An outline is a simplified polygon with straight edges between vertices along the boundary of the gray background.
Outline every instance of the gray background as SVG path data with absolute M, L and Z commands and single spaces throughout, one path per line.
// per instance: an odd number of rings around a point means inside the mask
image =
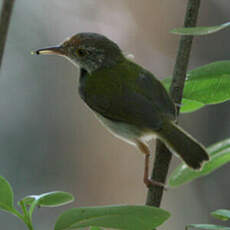
M 30 51 L 39 48 L 59 43 L 67 37 L 75 33 L 86 31 L 102 33 L 118 43 L 125 52 L 134 54 L 136 62 L 144 66 L 160 78 L 168 77 L 172 72 L 178 45 L 179 37 L 168 33 L 169 30 L 182 25 L 187 1 L 181 0 L 146 1 L 132 0 L 67 0 L 41 0 L 35 1 L 22 0 L 16 1 L 8 36 L 0 79 L 0 174 L 9 180 L 15 190 L 15 201 L 29 194 L 37 194 L 54 190 L 61 190 L 73 193 L 76 198 L 75 206 L 118 204 L 144 204 L 146 197 L 146 189 L 142 182 L 143 170 L 143 156 L 131 146 L 115 138 L 103 128 L 79 98 L 77 91 L 77 71 L 73 65 L 60 57 L 31 56 Z M 162 207 L 172 212 L 172 218 L 160 229 L 184 229 L 185 224 L 194 223 L 205 223 L 213 221 L 209 218 L 209 212 L 219 208 L 230 208 L 229 188 L 229 165 L 226 165 L 211 175 L 179 188 L 170 190 L 165 193 Z M 230 136 L 229 102 L 222 104 L 208 107 L 194 113 L 181 116 L 180 121 L 183 127 L 203 143 L 209 145 Z M 230 30 L 226 30 L 216 34 L 195 39 L 189 69 L 214 61 L 230 58 L 230 49 L 229 40 Z M 200 12 L 199 25 L 213 25 L 220 24 L 229 20 L 230 0 L 209 1 L 202 1 Z M 34 215 L 34 223 L 37 229 L 47 230 L 51 229 L 58 215 L 64 210 L 74 205 L 70 205 L 63 208 L 37 210 Z M 1 229 L 25 229 L 24 225 L 14 217 L 6 213 L 0 212 Z M 180 162 L 174 158 L 171 170 Z M 152 145 L 154 150 L 154 141 Z

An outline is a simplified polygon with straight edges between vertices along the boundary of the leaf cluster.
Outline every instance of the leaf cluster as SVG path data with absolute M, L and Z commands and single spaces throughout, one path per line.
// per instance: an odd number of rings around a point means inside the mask
M 150 230 L 155 228 L 160 225 L 168 219 L 170 215 L 169 212 L 159 208 L 147 206 L 136 205 L 132 206 L 128 205 L 121 205 L 119 206 L 109 206 L 87 207 L 73 208 L 63 213 L 56 222 L 54 230 L 81 229 L 83 227 L 91 227 L 91 230 L 100 230 L 100 227 L 111 228 L 115 229 L 136 230 L 142 229 L 145 230 Z M 56 207 L 67 204 L 74 201 L 74 197 L 70 193 L 58 191 L 51 192 L 38 195 L 29 195 L 19 201 L 18 204 L 21 209 L 19 212 L 14 205 L 14 193 L 9 183 L 4 178 L 0 176 L 0 210 L 8 212 L 16 216 L 23 221 L 29 230 L 33 230 L 32 217 L 34 211 L 36 207 Z

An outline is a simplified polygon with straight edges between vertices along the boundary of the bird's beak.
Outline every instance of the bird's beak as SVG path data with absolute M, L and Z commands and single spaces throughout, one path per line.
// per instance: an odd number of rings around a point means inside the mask
M 64 48 L 61 46 L 57 46 L 53 47 L 50 47 L 39 49 L 35 51 L 32 51 L 32 54 L 43 55 L 54 55 L 65 56 L 66 54 Z

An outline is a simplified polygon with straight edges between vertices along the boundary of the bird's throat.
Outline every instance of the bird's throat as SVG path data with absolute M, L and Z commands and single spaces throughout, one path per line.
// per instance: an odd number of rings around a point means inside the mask
M 80 68 L 80 72 L 79 85 L 78 87 L 80 96 L 85 102 L 86 97 L 85 84 L 88 73 L 87 70 L 83 69 L 85 68 Z

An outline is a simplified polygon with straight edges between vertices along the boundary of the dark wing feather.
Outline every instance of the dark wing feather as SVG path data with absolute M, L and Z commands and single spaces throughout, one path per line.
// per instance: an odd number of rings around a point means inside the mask
M 158 108 L 158 110 L 166 116 L 169 118 L 167 119 L 174 120 L 175 118 L 176 110 L 175 106 L 166 90 L 163 86 L 161 82 L 152 75 L 149 71 L 143 70 L 139 73 L 139 75 L 136 81 L 136 86 L 140 93 L 145 96 L 148 100 L 150 100 L 153 106 Z

